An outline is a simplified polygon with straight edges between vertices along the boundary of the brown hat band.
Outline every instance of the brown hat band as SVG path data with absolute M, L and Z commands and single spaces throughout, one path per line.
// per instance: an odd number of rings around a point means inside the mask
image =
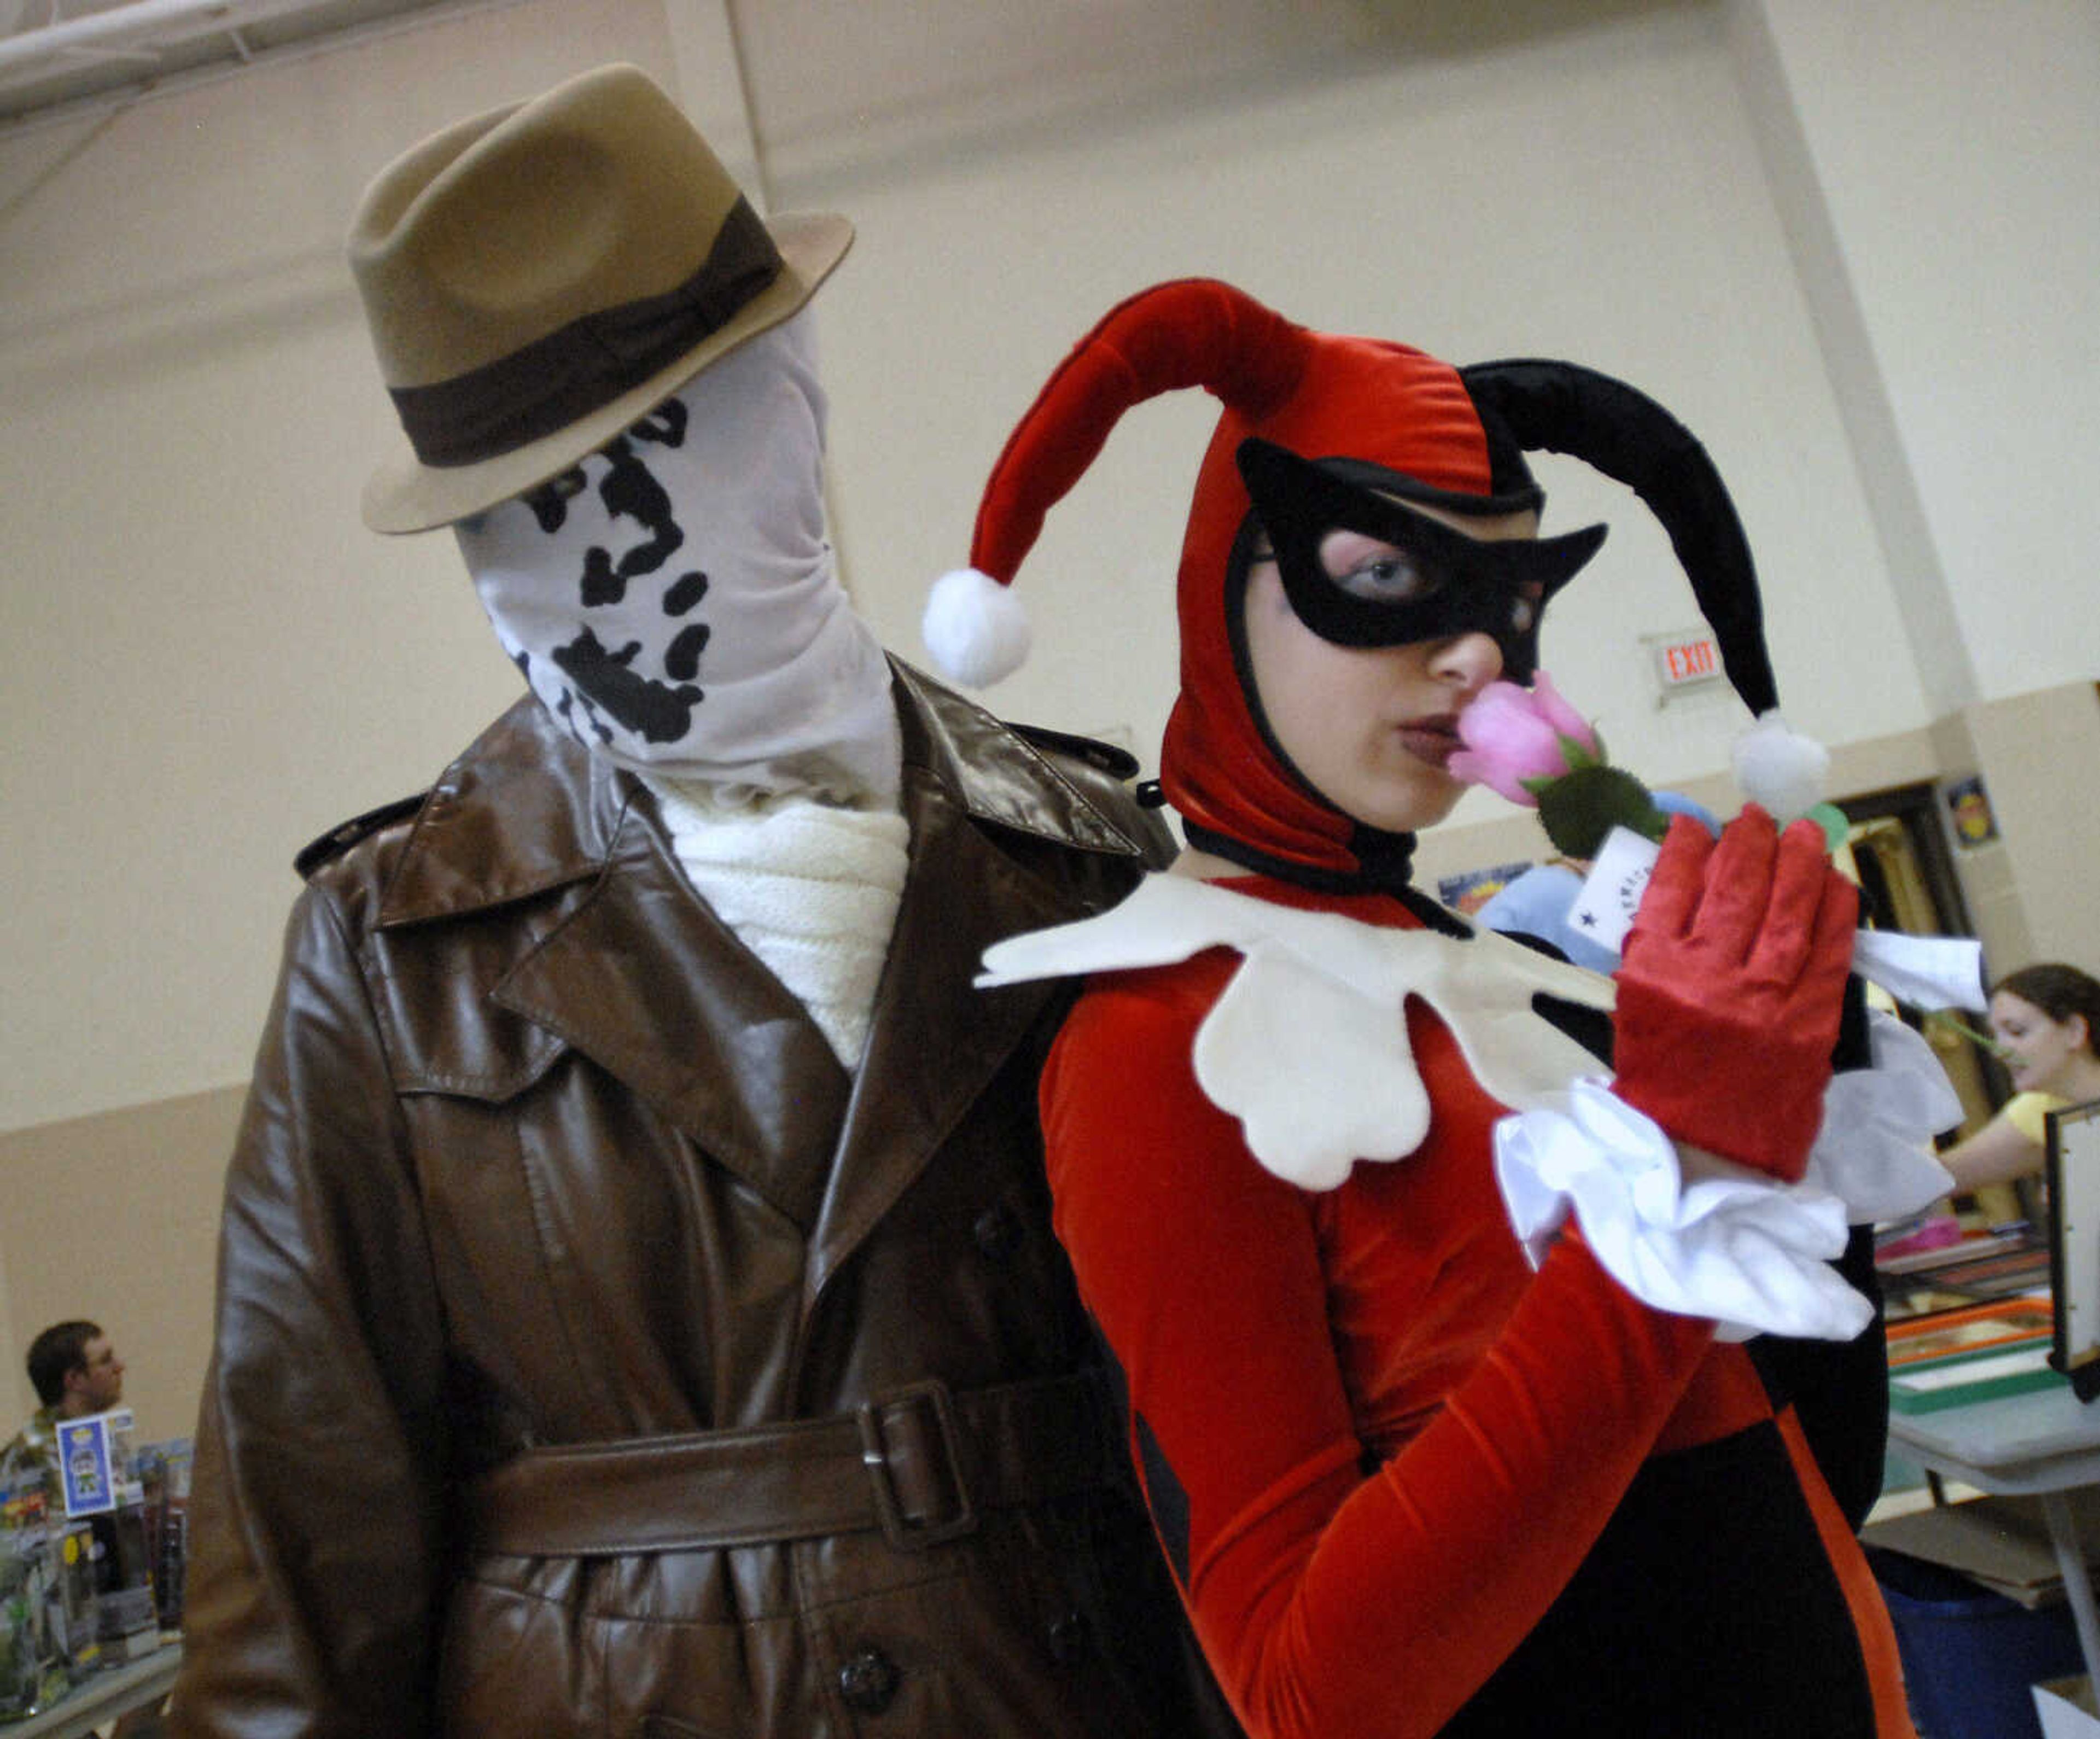
M 501 456 L 562 428 L 640 384 L 704 341 L 776 279 L 783 263 L 772 236 L 745 199 L 736 199 L 705 259 L 690 277 L 668 291 L 590 313 L 502 358 L 443 382 L 390 391 L 399 419 L 419 461 L 433 467 L 462 466 Z

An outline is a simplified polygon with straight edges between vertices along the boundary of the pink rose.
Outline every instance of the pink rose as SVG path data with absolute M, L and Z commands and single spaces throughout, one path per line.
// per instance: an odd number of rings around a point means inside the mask
M 1493 682 L 1460 713 L 1456 727 L 1465 748 L 1451 756 L 1447 769 L 1456 778 L 1489 786 L 1508 800 L 1524 806 L 1537 806 L 1538 797 L 1524 782 L 1560 778 L 1571 771 L 1570 744 L 1574 747 L 1574 765 L 1595 765 L 1603 756 L 1596 731 L 1562 697 L 1543 671 L 1539 671 L 1529 691 L 1508 682 Z

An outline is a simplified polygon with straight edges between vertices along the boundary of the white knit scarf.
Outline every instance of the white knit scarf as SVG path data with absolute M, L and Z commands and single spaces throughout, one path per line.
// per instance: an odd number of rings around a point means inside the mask
M 860 1057 L 902 889 L 908 858 L 909 823 L 897 810 L 845 807 L 792 792 L 736 801 L 709 784 L 649 777 L 681 868 L 720 917 L 804 1005 L 845 1066 L 852 1071 Z

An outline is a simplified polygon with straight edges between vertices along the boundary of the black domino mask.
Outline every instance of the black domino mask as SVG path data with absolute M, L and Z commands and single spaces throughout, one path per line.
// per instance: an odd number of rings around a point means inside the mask
M 1251 437 L 1236 450 L 1237 466 L 1275 558 L 1283 588 L 1295 612 L 1310 631 L 1335 645 L 1382 647 L 1482 633 L 1496 641 L 1507 679 L 1528 684 L 1537 667 L 1538 625 L 1545 605 L 1593 556 L 1607 534 L 1601 523 L 1551 538 L 1476 539 L 1410 505 L 1405 497 L 1476 518 L 1537 509 L 1542 497 L 1534 486 L 1489 497 L 1453 495 L 1367 461 L 1345 458 L 1306 459 L 1272 443 Z M 1388 548 L 1343 563 L 1323 554 L 1336 533 L 1352 532 Z

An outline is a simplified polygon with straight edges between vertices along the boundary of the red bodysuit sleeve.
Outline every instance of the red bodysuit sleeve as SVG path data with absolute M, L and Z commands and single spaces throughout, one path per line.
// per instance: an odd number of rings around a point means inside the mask
M 1193 1031 L 1238 958 L 1211 954 L 1178 969 L 1110 978 L 1083 997 L 1052 1053 L 1042 1099 L 1057 1226 L 1088 1307 L 1124 1371 L 1154 1514 L 1176 1563 L 1198 1634 L 1236 1710 L 1255 1739 L 1396 1739 L 1436 1732 L 1524 1638 L 1578 1567 L 1647 1455 L 1710 1340 L 1710 1324 L 1654 1313 L 1624 1293 L 1573 1235 L 1560 1239 L 1505 1324 L 1424 1428 L 1370 1472 L 1335 1349 L 1315 1197 L 1263 1171 L 1245 1149 L 1238 1123 L 1205 1097 L 1190 1063 Z M 1452 1251 L 1495 1228 L 1453 1228 Z

